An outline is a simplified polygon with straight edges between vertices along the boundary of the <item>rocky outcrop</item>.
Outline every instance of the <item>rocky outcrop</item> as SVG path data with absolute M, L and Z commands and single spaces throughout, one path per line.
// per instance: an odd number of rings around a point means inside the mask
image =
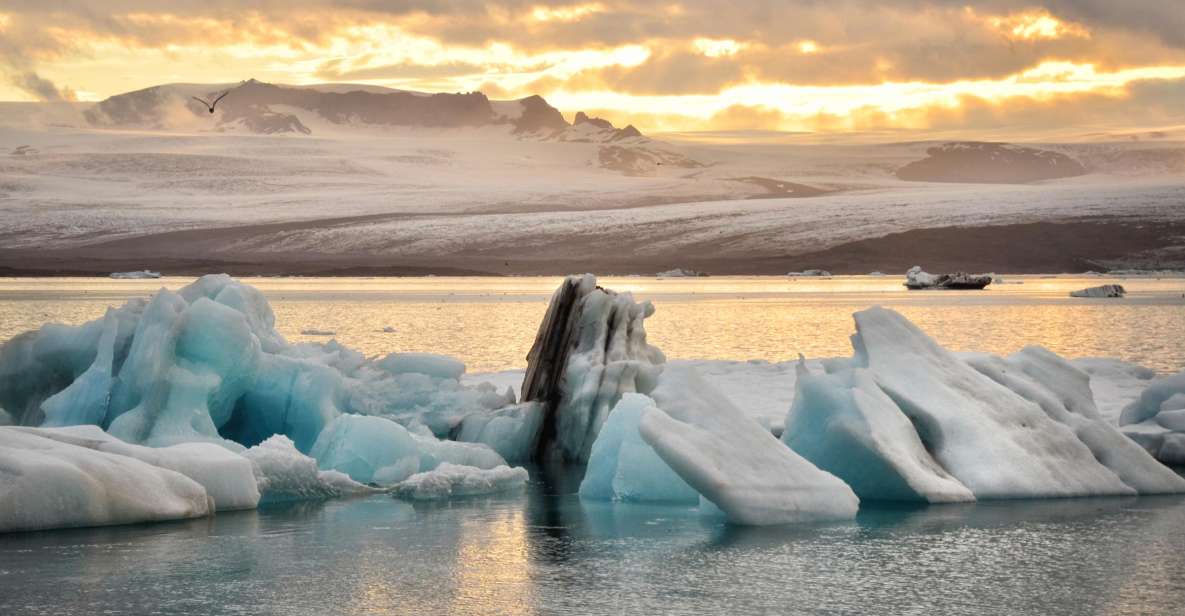
M 1083 175 L 1088 171 L 1082 164 L 1067 155 L 1057 152 L 1002 143 L 976 142 L 952 142 L 926 149 L 927 158 L 912 162 L 897 170 L 896 175 L 900 179 L 912 181 L 970 183 L 1024 183 Z

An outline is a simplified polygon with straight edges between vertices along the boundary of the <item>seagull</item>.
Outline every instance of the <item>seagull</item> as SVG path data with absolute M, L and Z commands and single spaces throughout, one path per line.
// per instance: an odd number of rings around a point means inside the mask
M 213 114 L 215 111 L 215 107 L 219 101 L 229 93 L 229 90 L 216 97 L 212 103 L 205 100 L 201 98 L 194 96 L 192 98 L 202 103 L 207 107 L 210 114 Z

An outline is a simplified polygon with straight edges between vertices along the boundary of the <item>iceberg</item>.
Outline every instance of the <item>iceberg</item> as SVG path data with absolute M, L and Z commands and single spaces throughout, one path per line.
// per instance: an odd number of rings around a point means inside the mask
M 391 492 L 396 496 L 412 500 L 434 500 L 450 498 L 493 494 L 523 489 L 528 479 L 528 472 L 520 467 L 499 466 L 489 469 L 479 469 L 468 466 L 444 463 L 435 469 L 415 474 L 394 486 Z
M 129 458 L 191 478 L 213 503 L 205 511 L 255 507 L 261 500 L 286 500 L 368 492 L 365 483 L 391 485 L 447 462 L 483 471 L 506 463 L 488 444 L 453 442 L 468 417 L 475 437 L 511 449 L 534 449 L 540 414 L 524 412 L 514 421 L 515 394 L 487 384 L 461 385 L 465 365 L 451 357 L 403 352 L 372 360 L 335 342 L 290 344 L 275 329 L 275 316 L 261 292 L 224 275 L 210 275 L 174 292 L 163 288 L 148 300 L 133 300 L 80 327 L 51 324 L 9 340 L 0 347 L 0 407 L 7 409 L 1 423 L 44 427 L 39 439 L 76 448 L 42 447 L 46 455 L 81 456 L 80 449 Z M 149 512 L 110 520 L 169 518 Z M 92 522 L 62 518 L 64 524 L 109 522 L 92 516 Z
M 857 332 L 853 337 L 854 365 L 869 369 L 878 385 L 912 422 L 925 448 L 950 475 L 969 488 L 976 498 L 1030 498 L 1182 491 L 1185 484 L 1161 473 L 1135 478 L 1138 474 L 1155 470 L 1142 455 L 1115 437 L 1114 429 L 1101 419 L 1089 398 L 1088 378 L 1070 365 L 1033 349 L 1008 360 L 973 359 L 970 363 L 945 350 L 898 313 L 881 307 L 855 313 Z
M 856 515 L 859 500 L 849 486 L 833 475 L 819 469 L 786 446 L 707 384 L 690 368 L 672 367 L 665 370 L 651 395 L 657 405 L 643 413 L 639 426 L 641 436 L 682 479 L 723 512 L 730 522 L 743 525 L 770 525 L 823 520 L 850 519 Z
M 989 274 L 972 275 L 962 272 L 937 275 L 927 273 L 919 266 L 915 266 L 906 272 L 905 286 L 911 290 L 928 289 L 957 290 L 971 289 L 976 290 L 986 288 L 993 280 L 993 276 Z
M 833 373 L 813 374 L 807 369 L 804 359 L 800 359 L 794 402 L 788 414 L 782 438 L 787 445 L 810 462 L 845 481 L 861 500 L 920 501 L 933 503 L 974 501 L 975 497 L 969 489 L 945 471 L 926 449 L 909 419 L 877 385 L 873 376 L 867 369 L 840 365 Z
M 129 457 L 71 444 L 30 431 L 0 427 L 0 532 L 21 531 L 68 527 L 109 525 L 203 517 L 212 512 L 214 507 L 203 486 L 182 474 Z
M 110 278 L 115 279 L 158 279 L 161 277 L 161 273 L 152 271 L 146 269 L 146 270 L 123 272 L 114 272 L 109 275 Z
M 1122 285 L 1114 284 L 1109 284 L 1087 288 L 1070 292 L 1070 297 L 1079 298 L 1121 298 L 1125 296 L 1126 291 Z
M 643 414 L 656 407 L 654 400 L 642 394 L 626 393 L 612 410 L 593 445 L 584 477 L 580 485 L 579 494 L 582 499 L 633 502 L 699 503 L 700 494 L 674 472 L 642 437 L 638 429 Z
M 598 432 L 610 411 L 625 392 L 647 393 L 653 389 L 666 357 L 660 351 L 647 343 L 643 321 L 655 312 L 652 303 L 636 303 L 630 293 L 618 293 L 599 287 L 593 275 L 567 277 L 553 296 L 528 357 L 528 366 L 522 386 L 522 401 L 539 401 L 543 407 L 541 429 L 535 457 L 582 463 L 587 461 Z
M 204 488 L 217 511 L 254 509 L 261 499 L 251 461 L 218 445 L 200 442 L 185 443 L 164 447 L 148 447 L 126 443 L 92 425 L 80 425 L 62 428 L 13 428 L 67 444 L 135 459 L 157 467 L 177 472 L 196 482 Z

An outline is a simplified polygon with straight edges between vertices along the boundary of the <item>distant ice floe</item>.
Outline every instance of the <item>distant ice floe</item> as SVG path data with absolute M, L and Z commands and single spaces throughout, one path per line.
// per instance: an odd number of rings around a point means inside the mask
M 156 279 L 161 278 L 161 273 L 148 270 L 140 270 L 142 271 L 119 272 L 110 273 L 110 278 L 115 279 Z
M 809 269 L 797 272 L 788 272 L 785 276 L 792 277 L 831 277 L 832 273 L 829 271 L 821 269 Z M 883 275 L 876 272 L 869 275 Z
M 1028 347 L 1008 357 L 950 353 L 895 311 L 874 308 L 856 313 L 852 358 L 802 361 L 796 367 L 758 362 L 673 362 L 647 341 L 644 323 L 655 307 L 599 286 L 592 275 L 567 277 L 553 296 L 529 354 L 520 401 L 508 384 L 469 383 L 462 363 L 452 357 L 404 352 L 370 359 L 333 341 L 293 344 L 276 332 L 273 313 L 262 293 L 221 274 L 110 310 L 100 319 L 78 326 L 52 324 L 14 338 L 0 348 L 0 425 L 0 459 L 0 532 L 187 518 L 278 501 L 387 493 L 407 499 L 439 499 L 519 491 L 529 477 L 519 462 L 587 465 L 579 491 L 584 500 L 688 504 L 737 524 L 757 525 L 852 518 L 863 501 L 889 500 L 939 503 L 987 499 L 1185 492 L 1185 481 L 1156 460 L 1185 462 L 1185 373 L 1157 381 L 1139 367 L 1107 359 L 1068 361 L 1040 347 Z
M 981 274 L 975 275 L 962 272 L 936 275 L 925 272 L 920 266 L 915 266 L 907 270 L 905 286 L 912 290 L 932 289 L 943 290 L 983 289 L 993 282 L 993 276 L 989 274 Z
M 1121 298 L 1126 295 L 1126 291 L 1122 285 L 1114 284 L 1109 284 L 1087 288 L 1070 292 L 1070 297 L 1079 298 Z
M 696 277 L 707 277 L 708 274 L 694 270 L 689 269 L 675 268 L 676 269 L 667 270 L 656 274 L 656 277 L 661 278 L 673 278 Z

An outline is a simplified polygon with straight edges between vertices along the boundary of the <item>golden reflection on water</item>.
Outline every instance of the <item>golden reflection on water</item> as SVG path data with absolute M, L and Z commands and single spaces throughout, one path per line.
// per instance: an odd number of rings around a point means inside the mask
M 532 570 L 524 510 L 501 511 L 495 518 L 467 519 L 462 522 L 454 572 L 456 591 L 453 596 L 451 613 L 503 614 L 509 616 L 534 613 L 533 606 L 537 605 L 531 576 Z
M 907 292 L 902 286 L 899 276 L 830 278 L 736 277 L 672 279 L 609 277 L 600 279 L 601 285 L 654 301 L 658 312 L 646 322 L 650 340 L 674 358 L 763 359 L 779 362 L 797 357 L 850 356 L 851 313 L 877 304 L 897 309 L 944 345 L 955 350 L 1008 354 L 1027 344 L 1040 344 L 1066 356 L 1115 356 L 1168 372 L 1185 367 L 1185 349 L 1179 333 L 1185 330 L 1185 279 L 1109 279 L 1097 277 L 1007 276 L 1008 282 L 980 292 Z M 324 341 L 333 338 L 370 356 L 398 351 L 426 351 L 458 356 L 475 372 L 521 368 L 558 277 L 484 278 L 425 277 L 421 278 L 256 278 L 243 280 L 262 289 L 275 309 L 278 330 L 291 341 Z M 104 279 L 0 279 L 0 340 L 51 321 L 75 324 L 101 317 L 104 309 L 133 297 L 146 297 L 160 287 L 179 288 L 193 279 L 168 278 L 144 281 L 119 281 Z M 1068 291 L 1113 282 L 1126 285 L 1130 296 L 1121 300 L 1069 299 Z M 332 337 L 301 333 L 312 329 L 335 332 Z

